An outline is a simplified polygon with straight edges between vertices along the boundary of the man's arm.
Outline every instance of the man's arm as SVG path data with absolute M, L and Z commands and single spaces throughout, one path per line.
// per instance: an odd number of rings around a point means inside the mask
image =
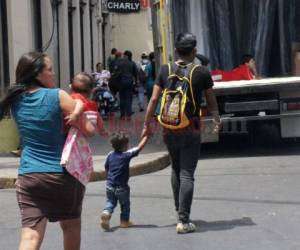
M 150 124 L 158 102 L 160 96 L 162 91 L 162 88 L 155 84 L 153 90 L 151 98 L 147 107 L 147 110 L 145 116 L 144 122 L 144 126 L 141 137 L 143 138 L 144 136 L 151 135 L 151 131 Z
M 220 128 L 221 122 L 219 113 L 218 106 L 215 95 L 212 88 L 209 88 L 204 91 L 207 103 L 208 109 L 212 115 L 213 117 L 214 128 L 214 132 L 218 132 Z

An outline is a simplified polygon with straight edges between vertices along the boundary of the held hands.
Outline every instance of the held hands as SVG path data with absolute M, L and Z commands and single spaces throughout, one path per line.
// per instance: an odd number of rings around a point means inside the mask
M 144 123 L 144 126 L 141 134 L 141 138 L 145 137 L 149 137 L 153 135 L 153 132 L 151 130 L 150 124 Z

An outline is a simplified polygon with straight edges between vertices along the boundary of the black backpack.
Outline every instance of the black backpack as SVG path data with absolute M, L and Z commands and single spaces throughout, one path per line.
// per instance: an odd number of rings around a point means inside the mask
M 187 65 L 181 66 L 175 64 L 168 64 L 169 70 L 169 75 L 162 94 L 160 112 L 158 116 L 158 120 L 161 125 L 166 128 L 175 130 L 176 129 L 181 129 L 187 127 L 190 123 L 191 118 L 195 115 L 196 111 L 196 105 L 193 92 L 192 83 L 192 75 L 194 70 L 201 65 L 196 65 L 192 63 Z

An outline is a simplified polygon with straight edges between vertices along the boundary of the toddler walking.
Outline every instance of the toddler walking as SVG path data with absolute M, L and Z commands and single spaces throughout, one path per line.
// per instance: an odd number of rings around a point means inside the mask
M 110 228 L 109 222 L 115 207 L 116 207 L 118 202 L 119 202 L 121 210 L 120 219 L 120 227 L 126 228 L 132 225 L 130 221 L 130 188 L 128 184 L 129 178 L 129 164 L 131 159 L 139 154 L 147 142 L 148 138 L 147 136 L 143 137 L 139 143 L 137 147 L 132 148 L 128 151 L 128 146 L 129 140 L 126 134 L 121 132 L 117 132 L 112 135 L 110 142 L 114 151 L 110 152 L 106 158 L 105 167 L 107 173 L 106 194 L 106 204 L 104 209 L 101 215 L 100 222 L 101 227 L 105 230 L 109 230 Z

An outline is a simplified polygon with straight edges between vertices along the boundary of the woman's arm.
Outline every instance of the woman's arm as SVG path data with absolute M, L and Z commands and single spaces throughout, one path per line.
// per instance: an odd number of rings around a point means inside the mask
M 60 90 L 59 92 L 59 96 L 60 106 L 65 116 L 71 115 L 76 106 L 76 104 L 75 100 L 73 100 L 69 94 L 63 90 Z M 85 136 L 90 136 L 94 135 L 95 129 L 92 123 L 83 115 L 81 115 L 81 116 L 77 123 L 73 124 L 78 127 Z

